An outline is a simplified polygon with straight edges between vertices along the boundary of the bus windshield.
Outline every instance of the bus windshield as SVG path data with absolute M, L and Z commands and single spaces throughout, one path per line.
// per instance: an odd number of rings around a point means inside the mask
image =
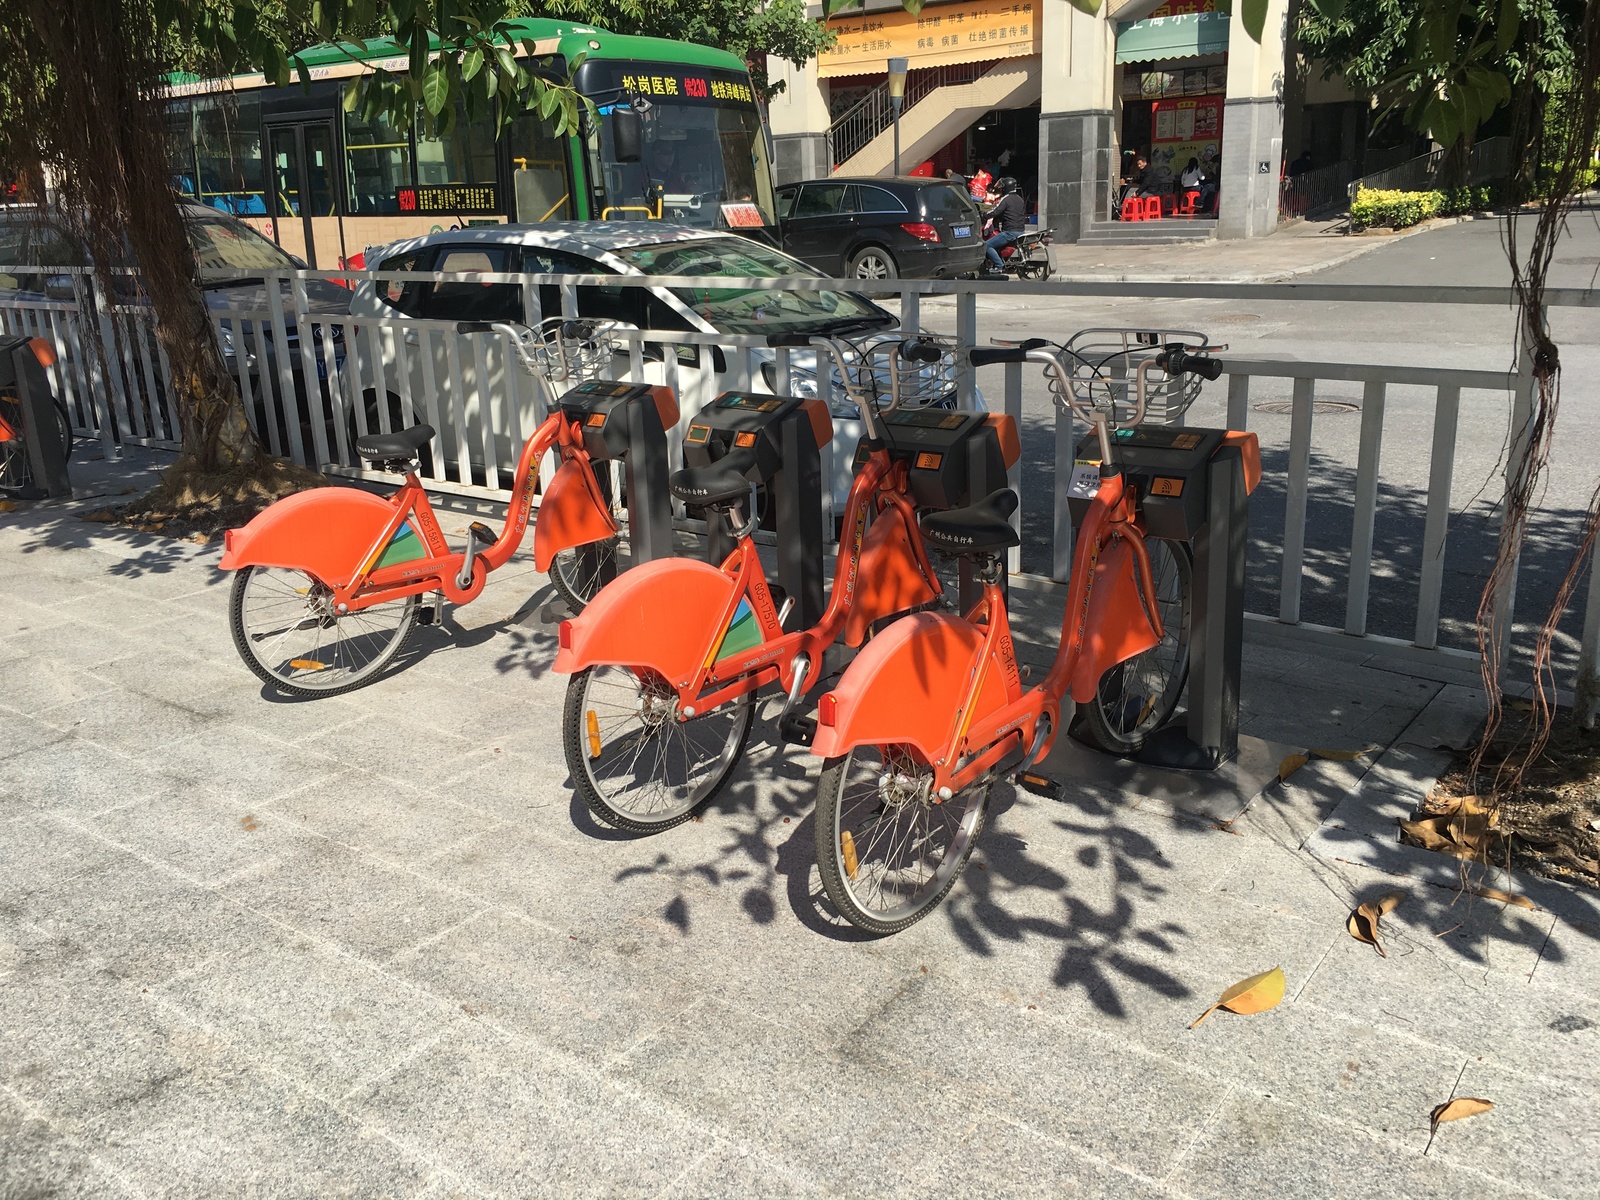
M 775 225 L 775 208 L 766 141 L 748 82 L 683 67 L 636 67 L 621 75 L 618 88 L 596 96 L 602 115 L 588 145 L 595 215 L 605 219 L 661 219 L 706 228 L 726 228 L 757 224 L 750 208 L 734 209 L 732 205 L 754 206 L 763 225 Z M 629 101 L 641 114 L 643 154 L 641 162 L 617 162 L 610 114 L 614 99 Z M 637 93 L 644 85 L 654 89 L 648 97 Z

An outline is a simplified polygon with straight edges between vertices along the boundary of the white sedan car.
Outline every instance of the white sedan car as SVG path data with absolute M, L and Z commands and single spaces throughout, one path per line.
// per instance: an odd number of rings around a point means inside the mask
M 383 272 L 470 273 L 495 272 L 552 275 L 678 276 L 783 278 L 820 275 L 812 268 L 766 245 L 732 234 L 661 223 L 560 222 L 534 225 L 500 225 L 438 232 L 368 251 L 366 261 L 377 277 L 357 283 L 350 304 L 350 315 L 446 322 L 526 322 L 530 316 L 561 314 L 561 288 L 547 283 L 529 297 L 521 284 L 384 280 Z M 611 319 L 652 333 L 861 335 L 894 328 L 894 316 L 864 297 L 847 292 L 788 289 L 777 283 L 771 288 L 662 288 L 583 286 L 575 289 L 579 316 Z M 512 430 L 526 437 L 537 414 L 530 388 L 505 387 L 503 348 L 497 335 L 465 335 L 451 360 L 446 333 L 437 325 L 427 336 L 429 354 L 414 353 L 424 337 L 408 332 L 405 381 L 392 357 L 385 356 L 384 375 L 392 411 L 407 387 L 416 412 L 432 378 L 435 391 L 458 371 L 464 383 L 467 454 L 475 477 L 482 469 L 487 444 L 500 472 L 509 472 L 521 445 L 513 445 Z M 677 384 L 684 413 L 693 412 L 736 384 L 731 355 L 710 347 L 710 370 L 701 370 L 703 347 L 677 346 Z M 857 409 L 836 386 L 831 390 L 836 434 L 826 457 L 835 514 L 841 513 L 862 428 Z M 515 417 L 499 405 L 486 444 L 475 384 L 480 341 L 489 397 L 514 396 Z M 790 393 L 815 396 L 817 388 L 813 353 L 793 351 Z M 770 393 L 776 384 L 773 353 L 763 348 L 754 352 L 747 389 Z M 920 387 L 919 401 L 954 406 L 954 383 Z M 659 352 L 647 355 L 646 378 L 665 383 L 666 371 Z M 446 459 L 454 464 L 461 456 L 445 421 L 441 429 Z

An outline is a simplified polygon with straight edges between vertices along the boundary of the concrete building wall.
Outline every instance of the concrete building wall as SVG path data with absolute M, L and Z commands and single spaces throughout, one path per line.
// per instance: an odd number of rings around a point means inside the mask
M 1041 224 L 1051 227 L 1060 241 L 1076 241 L 1093 222 L 1109 220 L 1118 179 L 1121 106 L 1116 48 L 1117 22 L 1141 20 L 1159 5 L 1160 0 L 1107 0 L 1094 15 L 1083 13 L 1066 0 L 1030 0 L 1040 33 L 1039 207 Z M 1250 237 L 1272 232 L 1277 223 L 1278 185 L 1284 143 L 1285 71 L 1289 0 L 1271 0 L 1261 45 L 1250 38 L 1237 16 L 1230 23 L 1222 148 L 1219 237 Z M 828 84 L 812 62 L 799 69 L 773 59 L 773 77 L 786 85 L 769 107 L 778 182 L 827 176 L 833 169 Z M 865 11 L 900 9 L 895 0 L 866 0 Z M 937 13 L 944 6 L 930 2 L 923 13 Z M 974 48 L 973 61 L 984 59 L 982 47 Z M 919 103 L 937 103 L 937 93 Z

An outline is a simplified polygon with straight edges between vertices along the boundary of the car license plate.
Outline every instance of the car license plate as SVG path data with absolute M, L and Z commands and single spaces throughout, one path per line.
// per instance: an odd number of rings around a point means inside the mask
M 955 238 L 965 238 L 971 236 L 972 229 L 971 225 L 960 225 L 952 227 L 952 236 Z

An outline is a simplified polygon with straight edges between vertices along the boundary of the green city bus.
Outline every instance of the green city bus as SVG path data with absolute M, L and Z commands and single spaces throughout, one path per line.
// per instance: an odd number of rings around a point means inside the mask
M 497 139 L 493 120 L 470 121 L 459 107 L 453 131 L 437 139 L 343 111 L 342 90 L 348 77 L 378 69 L 405 71 L 405 48 L 391 41 L 316 46 L 301 53 L 311 81 L 272 88 L 260 74 L 216 80 L 181 77 L 172 81 L 168 116 L 173 186 L 185 197 L 240 217 L 311 266 L 329 270 L 358 263 L 364 248 L 459 225 L 594 219 L 671 220 L 704 227 L 749 230 L 776 224 L 770 150 L 758 103 L 743 61 L 724 51 L 699 45 L 617 34 L 572 23 L 530 19 L 510 23 L 519 57 L 530 40 L 538 68 L 564 80 L 570 62 L 584 55 L 573 82 L 602 112 L 601 121 L 584 120 L 582 135 L 556 136 L 535 112 L 519 112 Z M 619 139 L 618 113 L 629 123 Z

